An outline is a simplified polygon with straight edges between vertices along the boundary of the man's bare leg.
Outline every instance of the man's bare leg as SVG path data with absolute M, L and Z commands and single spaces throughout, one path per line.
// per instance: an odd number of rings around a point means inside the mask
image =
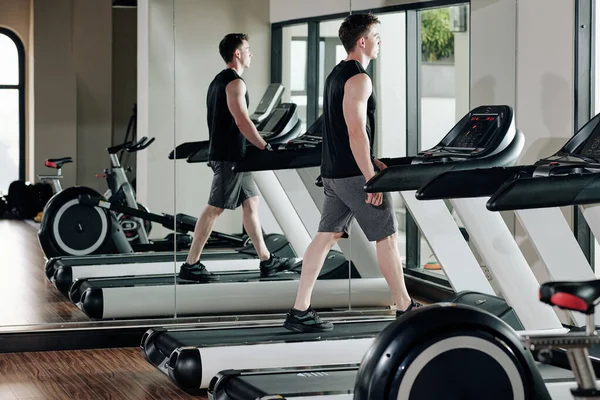
M 383 275 L 387 282 L 398 311 L 404 311 L 411 305 L 411 299 L 407 291 L 405 284 L 401 260 L 397 245 L 397 232 L 376 242 L 376 247 L 378 263 Z
M 243 225 L 253 244 L 261 261 L 268 260 L 270 257 L 270 253 L 266 246 L 262 233 L 258 210 L 259 206 L 259 196 L 253 196 L 253 197 L 246 199 L 242 204 Z
M 318 232 L 311 242 L 306 251 L 303 259 L 301 276 L 299 282 L 298 290 L 294 308 L 300 311 L 306 310 L 310 305 L 312 292 L 316 281 L 327 255 L 331 249 L 344 234 L 340 232 L 331 233 L 329 232 Z
M 186 261 L 187 264 L 191 265 L 198 262 L 203 249 L 213 229 L 215 223 L 219 216 L 223 213 L 224 209 L 215 207 L 211 205 L 207 205 L 198 219 L 195 226 L 192 243 Z

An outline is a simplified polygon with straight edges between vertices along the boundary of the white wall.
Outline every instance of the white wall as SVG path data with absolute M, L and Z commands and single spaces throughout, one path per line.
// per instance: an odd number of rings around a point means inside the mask
M 108 154 L 105 149 L 111 146 L 112 140 L 112 11 L 111 2 L 103 0 L 75 0 L 71 12 L 73 24 L 71 34 L 72 53 L 71 58 L 75 71 L 77 108 L 76 122 L 77 136 L 77 184 L 91 187 L 102 193 L 106 190 L 106 182 L 95 175 L 101 173 L 109 164 Z
M 301 1 L 293 0 L 272 0 L 270 3 L 270 22 L 277 22 L 310 17 L 348 12 L 350 8 L 350 2 L 347 0 L 305 0 Z M 366 10 L 388 6 L 422 2 L 427 0 L 353 0 L 351 3 L 353 11 L 359 11 Z
M 558 2 L 549 8 L 544 0 L 521 0 L 518 4 L 518 30 L 519 34 L 517 44 L 517 125 L 525 134 L 526 142 L 521 161 L 528 163 L 534 162 L 555 152 L 573 135 L 574 61 L 574 30 L 575 10 L 573 2 Z M 541 8 L 544 7 L 544 18 L 539 18 Z
M 573 107 L 574 7 L 573 2 L 556 2 L 550 8 L 544 0 L 472 0 L 471 5 L 471 105 L 494 103 L 514 106 L 516 125 L 525 135 L 525 146 L 519 162 L 524 165 L 555 153 L 573 133 Z M 521 228 L 517 223 L 515 234 L 523 252 L 538 277 L 544 278 L 542 266 Z M 567 219 L 571 223 L 570 209 L 564 209 Z M 544 10 L 544 18 L 539 18 L 540 10 Z
M 470 104 L 472 108 L 478 105 L 489 104 L 504 104 L 515 106 L 516 102 L 516 17 L 516 0 L 475 0 L 471 2 L 470 35 L 471 45 L 471 93 Z
M 175 146 L 174 126 L 174 49 L 173 4 L 172 0 L 138 0 L 138 74 L 137 78 L 138 98 L 138 120 L 137 127 L 138 137 L 146 136 L 155 138 L 155 142 L 147 149 L 137 154 L 137 191 L 138 201 L 148 207 L 152 212 L 173 214 L 174 209 L 175 187 L 175 169 L 174 162 L 168 159 L 168 154 Z M 169 232 L 155 223 L 151 237 L 161 237 Z
M 189 164 L 184 160 L 172 161 L 166 157 L 174 146 L 185 142 L 208 140 L 208 131 L 206 117 L 206 95 L 208 86 L 214 76 L 226 66 L 218 52 L 218 44 L 225 34 L 233 32 L 243 32 L 248 34 L 253 55 L 251 67 L 243 74 L 250 96 L 250 113 L 256 107 L 269 83 L 270 49 L 270 29 L 268 0 L 255 0 L 251 2 L 240 0 L 228 0 L 216 2 L 198 2 L 194 0 L 171 0 L 151 1 L 139 1 L 138 39 L 139 47 L 138 107 L 139 131 L 158 139 L 144 154 L 138 155 L 138 168 L 145 165 L 145 171 L 138 172 L 138 187 L 151 209 L 159 210 L 172 209 L 176 193 L 176 211 L 198 216 L 206 204 L 213 174 L 205 163 Z M 215 230 L 227 232 L 241 232 L 241 210 L 225 212 L 216 223 Z
M 63 167 L 63 187 L 73 186 L 76 182 L 77 162 L 77 86 L 75 66 L 72 61 L 72 35 L 73 29 L 72 0 L 58 0 L 51 2 L 40 0 L 34 0 L 34 76 L 35 92 L 34 103 L 35 115 L 34 174 L 46 173 L 43 162 L 47 158 L 73 156 L 74 163 Z
M 113 143 L 120 143 L 123 141 L 127 127 L 132 111 L 133 104 L 137 102 L 137 9 L 133 8 L 113 8 L 112 39 L 113 47 L 112 60 L 113 64 L 112 71 L 112 108 L 113 130 Z
M 111 138 L 112 98 L 111 88 L 112 70 L 111 61 L 112 57 L 111 10 L 110 3 L 103 0 L 58 0 L 54 1 L 34 0 L 33 20 L 34 24 L 34 79 L 35 135 L 33 165 L 33 174 L 47 173 L 43 163 L 46 158 L 73 156 L 74 162 L 63 169 L 64 178 L 63 187 L 72 186 L 76 184 L 90 186 L 98 190 L 105 191 L 106 183 L 94 176 L 109 164 L 105 148 L 109 146 Z

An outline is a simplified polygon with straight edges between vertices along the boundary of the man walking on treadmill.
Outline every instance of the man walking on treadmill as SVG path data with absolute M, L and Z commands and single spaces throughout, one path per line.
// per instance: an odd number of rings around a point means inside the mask
M 374 122 L 375 100 L 371 80 L 365 71 L 370 61 L 377 57 L 380 45 L 379 20 L 373 14 L 352 14 L 345 19 L 339 29 L 339 37 L 347 53 L 347 58 L 339 63 L 327 77 L 324 90 L 322 160 L 321 169 L 325 197 L 318 231 L 305 253 L 298 291 L 294 307 L 288 312 L 284 325 L 289 330 L 303 332 L 316 332 L 333 330 L 333 323 L 322 321 L 310 305 L 312 291 L 327 254 L 340 238 L 348 237 L 350 225 L 354 216 L 370 242 L 375 240 L 379 266 L 389 286 L 397 308 L 397 316 L 421 305 L 410 298 L 405 285 L 400 257 L 397 246 L 397 225 L 390 193 L 365 193 L 364 184 L 375 175 L 375 167 L 381 170 L 387 168 L 382 162 L 372 157 L 372 145 L 375 132 Z
M 195 226 L 193 240 L 186 261 L 180 268 L 179 277 L 186 280 L 203 281 L 212 281 L 218 279 L 218 275 L 210 273 L 200 261 L 200 256 L 217 219 L 225 209 L 235 209 L 242 205 L 243 226 L 250 237 L 260 259 L 260 276 L 269 276 L 287 269 L 291 266 L 290 260 L 281 258 L 270 253 L 265 245 L 258 215 L 259 199 L 259 191 L 249 172 L 237 173 L 232 170 L 235 163 L 243 157 L 247 140 L 256 147 L 270 152 L 271 147 L 259 134 L 248 113 L 249 99 L 245 83 L 241 76 L 246 68 L 250 66 L 252 55 L 246 33 L 232 33 L 226 35 L 219 44 L 219 52 L 226 64 L 226 68 L 217 74 L 209 86 L 207 96 L 207 116 L 210 140 L 209 145 L 209 164 L 214 173 L 211 189 L 207 205 L 200 216 Z

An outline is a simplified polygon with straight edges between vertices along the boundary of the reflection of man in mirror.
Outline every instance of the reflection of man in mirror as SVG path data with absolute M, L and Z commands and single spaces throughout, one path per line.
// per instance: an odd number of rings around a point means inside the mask
M 370 242 L 375 240 L 379 266 L 389 286 L 396 304 L 398 316 L 420 305 L 410 298 L 405 285 L 400 257 L 397 246 L 397 225 L 390 193 L 364 193 L 364 184 L 375 175 L 375 168 L 382 169 L 387 168 L 382 162 L 372 157 L 375 102 L 371 79 L 365 71 L 370 61 L 378 56 L 380 43 L 379 20 L 373 14 L 352 14 L 345 19 L 339 29 L 339 36 L 348 56 L 334 68 L 325 81 L 323 111 L 323 139 L 321 172 L 325 196 L 318 232 L 305 253 L 296 301 L 293 308 L 288 312 L 284 326 L 292 331 L 313 332 L 332 330 L 333 326 L 330 322 L 322 321 L 310 305 L 312 291 L 327 254 L 340 238 L 348 237 L 351 223 L 354 217 Z
M 207 96 L 207 119 L 210 139 L 209 152 L 209 164 L 214 174 L 208 202 L 196 224 L 192 244 L 186 261 L 181 267 L 179 275 L 181 279 L 200 281 L 218 280 L 218 276 L 208 272 L 200 260 L 201 253 L 218 217 L 227 209 L 235 209 L 242 205 L 243 222 L 244 228 L 250 237 L 260 259 L 260 271 L 262 276 L 268 276 L 289 268 L 291 264 L 290 260 L 281 258 L 270 253 L 265 244 L 259 219 L 259 191 L 249 172 L 239 173 L 233 171 L 233 165 L 243 157 L 246 141 L 259 148 L 270 151 L 272 149 L 259 134 L 248 113 L 249 98 L 245 83 L 241 76 L 246 68 L 250 67 L 252 55 L 246 33 L 232 33 L 225 36 L 219 44 L 219 52 L 226 64 L 226 68 L 219 72 L 209 86 Z

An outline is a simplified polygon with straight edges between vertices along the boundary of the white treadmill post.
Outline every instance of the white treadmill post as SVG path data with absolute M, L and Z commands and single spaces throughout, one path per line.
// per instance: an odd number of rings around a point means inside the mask
M 436 200 L 418 201 L 415 196 L 416 190 L 399 192 L 402 198 L 408 210 L 409 210 L 427 242 L 444 271 L 448 280 L 455 291 L 471 290 L 492 295 L 496 294 L 486 277 L 482 269 L 459 229 L 455 221 L 443 200 Z
M 600 204 L 591 204 L 589 205 L 584 205 L 579 207 L 597 242 L 600 237 Z M 600 269 L 597 265 L 596 269 L 596 273 L 592 279 L 600 278 Z M 595 317 L 598 317 L 599 312 Z M 597 318 L 596 321 L 600 321 Z M 595 323 L 598 325 L 598 322 Z
M 499 213 L 487 210 L 486 204 L 490 197 L 450 199 L 451 204 L 469 233 L 471 241 L 475 246 L 493 276 L 495 281 L 507 302 L 516 312 L 525 329 L 557 329 L 562 327 L 561 323 L 553 309 L 538 299 L 539 283 L 519 248 L 512 234 Z
M 555 207 L 552 208 L 515 210 L 516 215 L 527 234 L 538 256 L 543 263 L 551 281 L 567 281 L 590 280 L 596 279 L 591 267 L 584 255 L 560 209 Z M 564 311 L 569 317 L 572 323 L 578 326 L 586 326 L 586 317 L 581 313 Z M 600 315 L 595 315 L 596 325 L 599 325 Z M 596 216 L 598 225 L 600 225 L 600 214 Z M 593 212 L 588 215 L 593 220 Z

